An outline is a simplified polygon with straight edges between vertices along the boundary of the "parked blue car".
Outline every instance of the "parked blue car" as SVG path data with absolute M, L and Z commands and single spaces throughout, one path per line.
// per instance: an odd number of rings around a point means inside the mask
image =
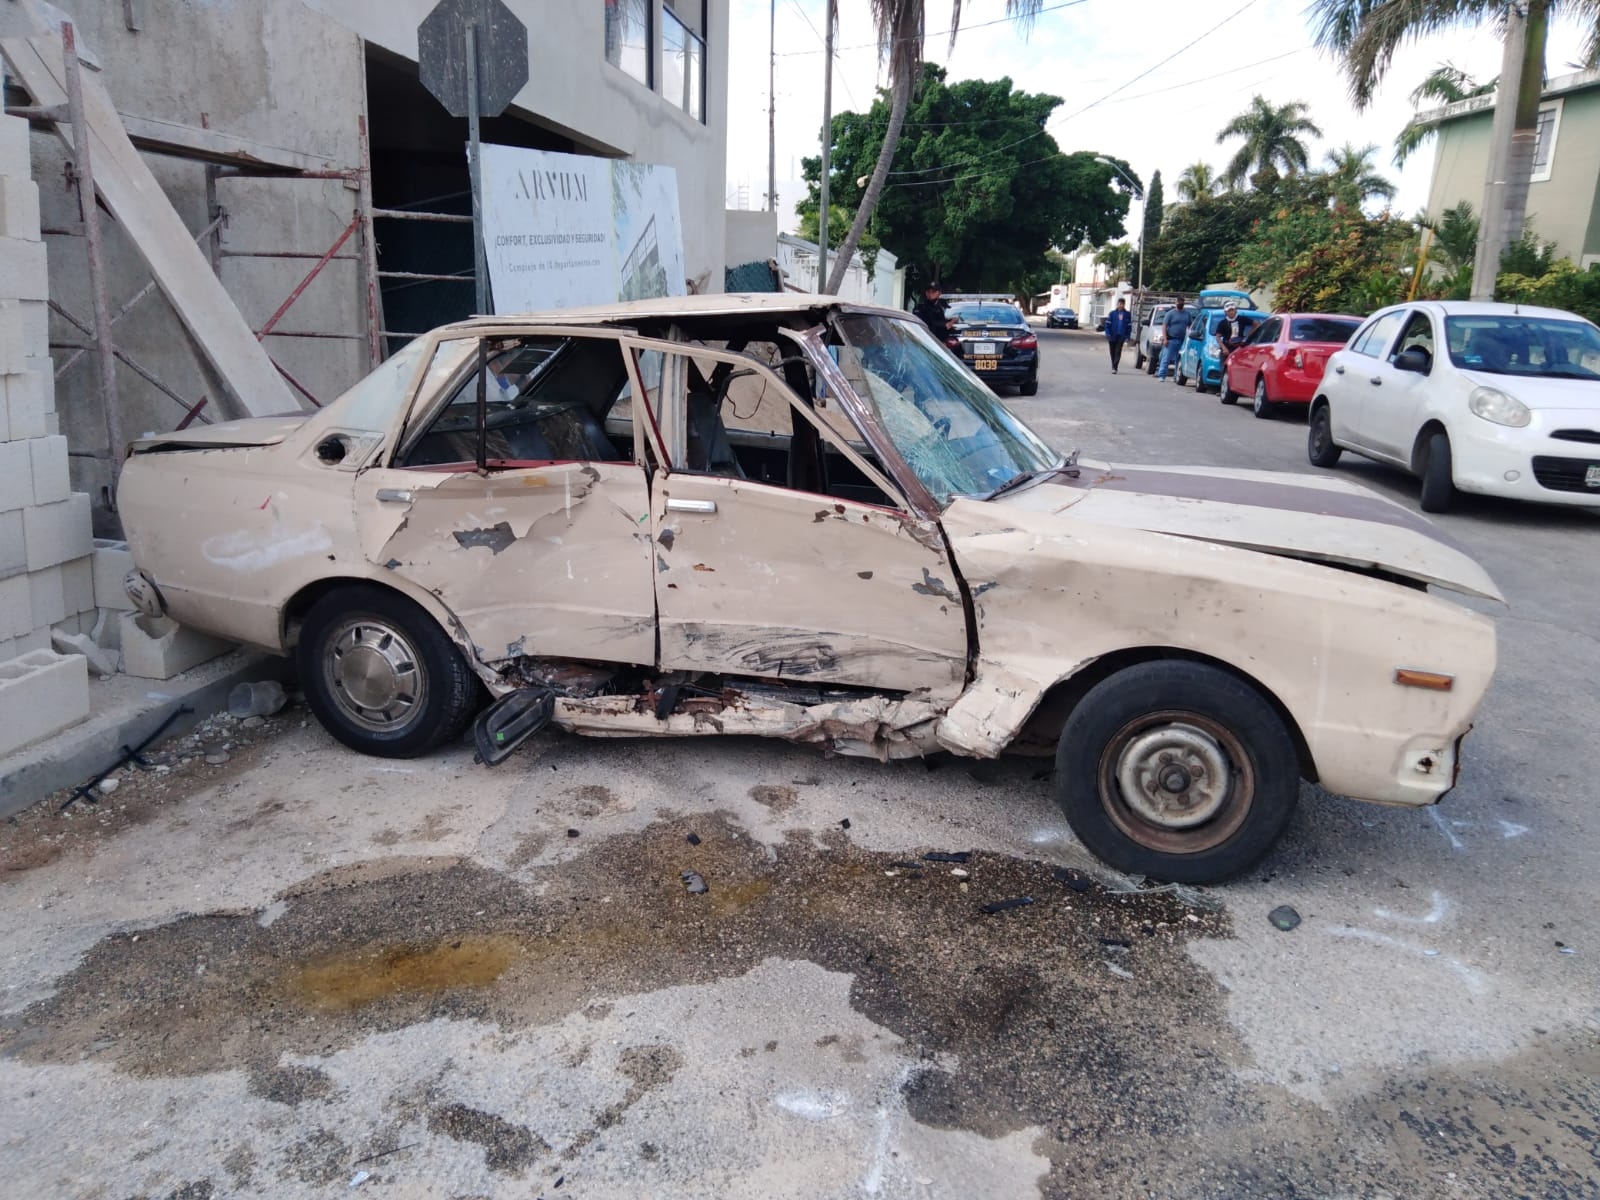
M 1189 333 L 1180 352 L 1176 381 L 1180 387 L 1193 380 L 1198 392 L 1219 391 L 1222 383 L 1222 369 L 1219 343 L 1215 336 L 1215 331 L 1224 318 L 1222 310 L 1203 309 L 1191 323 Z M 1268 313 L 1252 309 L 1241 309 L 1236 313 L 1246 335 L 1269 317 Z

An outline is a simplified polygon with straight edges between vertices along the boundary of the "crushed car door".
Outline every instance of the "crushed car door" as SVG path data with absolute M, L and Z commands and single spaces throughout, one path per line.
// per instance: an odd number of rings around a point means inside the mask
M 587 331 L 519 333 L 510 328 L 505 334 L 442 340 L 411 408 L 410 419 L 385 465 L 360 475 L 355 494 L 364 549 L 372 562 L 437 595 L 454 613 L 486 663 L 527 655 L 650 665 L 655 655 L 655 619 L 649 532 L 649 500 L 642 453 L 635 450 L 629 378 L 616 338 Z
M 651 502 L 661 667 L 818 684 L 851 685 L 887 691 L 954 695 L 967 677 L 968 629 L 963 600 L 937 523 L 915 517 L 886 477 L 839 427 L 817 415 L 809 371 L 790 346 L 787 362 L 778 347 L 746 345 L 746 354 L 636 342 L 632 366 L 651 405 L 667 468 L 653 476 Z

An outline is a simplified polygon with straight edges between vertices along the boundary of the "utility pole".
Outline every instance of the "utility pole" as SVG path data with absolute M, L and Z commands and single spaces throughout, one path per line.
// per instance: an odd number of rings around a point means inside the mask
M 824 111 L 822 128 L 819 227 L 819 259 L 817 291 L 822 293 L 826 286 L 829 249 L 829 183 L 831 168 L 831 91 L 834 38 L 837 18 L 837 0 L 828 0 L 826 13 Z
M 1497 88 L 1491 136 L 1489 168 L 1486 180 L 1471 292 L 1473 301 L 1492 301 L 1501 256 L 1508 245 L 1521 235 L 1526 213 L 1529 184 L 1538 135 L 1538 110 L 1543 84 L 1543 63 L 1548 22 L 1549 0 L 1515 0 L 1507 6 L 1502 68 Z
M 776 61 L 775 42 L 775 17 L 777 0 L 771 0 L 769 19 L 769 161 L 767 203 L 767 210 L 775 212 L 777 203 L 775 159 L 775 65 Z

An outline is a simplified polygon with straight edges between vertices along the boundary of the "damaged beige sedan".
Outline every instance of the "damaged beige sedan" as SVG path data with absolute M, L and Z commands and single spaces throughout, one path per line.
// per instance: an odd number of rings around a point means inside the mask
M 1430 585 L 1498 599 L 1486 573 L 1423 518 L 1349 483 L 1303 475 L 1081 463 L 1049 448 L 907 314 L 813 297 L 706 296 L 457 323 L 417 339 L 337 401 L 314 414 L 220 424 L 137 442 L 123 473 L 121 509 L 138 569 L 129 588 L 143 607 L 202 630 L 295 656 L 310 706 L 334 737 L 367 754 L 417 756 L 475 726 L 480 755 L 496 763 L 542 724 L 593 736 L 762 734 L 861 756 L 1055 754 L 1058 800 L 1083 843 L 1114 867 L 1158 878 L 1201 883 L 1237 875 L 1267 853 L 1289 820 L 1302 778 L 1354 797 L 1403 806 L 1433 804 L 1454 784 L 1460 742 L 1489 683 L 1496 653 L 1492 622 L 1427 590 Z

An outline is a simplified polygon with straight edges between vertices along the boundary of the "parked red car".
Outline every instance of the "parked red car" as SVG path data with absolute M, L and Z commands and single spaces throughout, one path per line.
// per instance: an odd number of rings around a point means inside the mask
M 1340 314 L 1279 313 L 1264 321 L 1228 359 L 1219 395 L 1223 404 L 1233 404 L 1242 396 L 1254 396 L 1254 416 L 1265 419 L 1274 415 L 1280 406 L 1308 406 L 1322 377 L 1328 357 L 1344 346 L 1364 318 Z

